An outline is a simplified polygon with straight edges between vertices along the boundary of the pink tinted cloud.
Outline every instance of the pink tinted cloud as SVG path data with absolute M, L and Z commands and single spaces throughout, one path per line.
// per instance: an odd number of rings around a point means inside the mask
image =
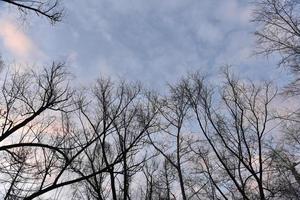
M 8 19 L 2 19 L 4 20 L 0 20 L 0 41 L 3 42 L 4 47 L 15 57 L 19 59 L 29 59 L 37 56 L 40 57 L 42 53 L 38 50 L 32 41 L 20 28 L 20 27 L 10 20 Z

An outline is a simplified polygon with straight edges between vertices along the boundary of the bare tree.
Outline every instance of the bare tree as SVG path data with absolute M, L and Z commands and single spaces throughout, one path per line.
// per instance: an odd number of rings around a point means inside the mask
M 207 181 L 203 184 L 202 184 L 198 190 L 202 190 L 201 193 L 197 192 L 194 192 L 194 196 L 195 195 L 200 199 L 210 199 L 214 200 L 217 199 L 221 199 L 221 197 L 224 199 L 228 199 L 226 195 L 224 193 L 222 189 L 223 185 L 225 185 L 228 183 L 226 178 L 224 178 L 224 177 L 220 171 L 218 165 L 215 165 L 214 155 L 213 152 L 211 152 L 209 148 L 209 144 L 200 144 L 204 142 L 199 140 L 196 144 L 195 142 L 191 147 L 192 150 L 195 155 L 193 161 L 195 164 L 195 173 L 193 174 L 201 174 L 205 177 L 201 179 L 203 179 Z M 193 181 L 197 181 L 197 178 L 196 180 Z
M 158 164 L 154 162 L 151 162 L 149 165 L 148 163 L 144 166 L 143 171 L 143 173 L 145 177 L 146 181 L 146 186 L 142 186 L 141 190 L 143 194 L 142 195 L 144 198 L 146 200 L 161 199 L 160 196 L 160 191 L 157 191 L 157 185 L 159 181 L 157 179 L 156 173 L 158 170 Z
M 289 91 L 295 94 L 299 94 L 299 85 L 300 63 L 300 2 L 297 0 L 258 0 L 256 4 L 256 8 L 254 12 L 254 16 L 253 21 L 258 22 L 260 29 L 256 33 L 258 46 L 259 48 L 258 53 L 262 53 L 267 55 L 275 53 L 280 55 L 282 58 L 280 64 L 288 67 L 295 76 L 295 80 L 288 86 Z
M 268 180 L 266 178 L 268 174 L 268 167 L 267 162 L 269 159 L 266 155 L 266 145 L 268 129 L 268 124 L 272 117 L 270 109 L 270 105 L 276 95 L 276 90 L 272 89 L 270 82 L 263 85 L 256 85 L 252 83 L 244 83 L 236 78 L 226 70 L 224 74 L 225 76 L 225 82 L 220 90 L 220 95 L 215 95 L 212 88 L 206 83 L 204 78 L 197 74 L 191 75 L 186 81 L 187 95 L 193 110 L 200 129 L 212 152 L 209 159 L 213 166 L 218 166 L 218 176 L 222 178 L 223 185 L 217 186 L 218 181 L 208 172 L 209 177 L 218 190 L 219 198 L 232 199 L 237 199 L 241 198 L 246 199 L 268 199 Z M 204 162 L 209 170 L 209 166 L 203 157 Z
M 254 21 L 259 23 L 261 27 L 256 33 L 260 49 L 259 53 L 270 54 L 276 53 L 282 57 L 280 64 L 288 67 L 295 76 L 295 80 L 287 86 L 287 94 L 298 95 L 300 94 L 299 90 L 300 60 L 300 2 L 297 0 L 287 0 L 283 1 L 279 0 L 263 0 L 257 1 L 257 5 L 254 14 Z M 297 199 L 299 195 L 299 164 L 298 151 L 299 153 L 298 130 L 299 122 L 297 114 L 298 110 L 294 109 L 293 113 L 296 113 L 296 118 L 295 115 L 287 117 L 279 117 L 285 120 L 285 125 L 282 131 L 284 134 L 279 138 L 282 142 L 276 145 L 272 144 L 269 145 L 271 150 L 270 154 L 272 158 L 271 166 L 275 169 L 276 173 L 273 185 L 274 198 Z
M 146 181 L 146 182 L 145 186 L 141 186 L 142 196 L 145 200 L 152 200 L 156 199 L 167 200 L 176 199 L 174 193 L 172 193 L 172 184 L 175 180 L 175 171 L 166 159 L 165 159 L 163 163 L 160 162 L 160 157 L 155 157 L 157 158 L 153 159 L 149 162 L 147 162 L 143 168 L 143 173 L 145 177 Z
M 182 82 L 173 85 L 169 85 L 169 94 L 161 99 L 156 101 L 156 104 L 161 116 L 160 130 L 161 131 L 154 135 L 149 135 L 149 141 L 158 152 L 163 156 L 167 163 L 175 169 L 177 176 L 181 193 L 181 198 L 184 200 L 190 198 L 188 192 L 193 188 L 186 185 L 189 173 L 190 172 L 188 167 L 190 160 L 190 151 L 189 144 L 192 139 L 189 134 L 189 129 L 186 125 L 186 123 L 189 119 L 189 112 L 190 104 L 187 99 L 185 94 L 186 90 L 184 82 Z M 168 185 L 169 189 L 169 193 L 171 193 Z
M 48 69 L 43 69 L 41 73 L 30 72 L 20 73 L 16 72 L 11 76 L 7 75 L 2 82 L 1 97 L 1 134 L 0 139 L 1 143 L 0 150 L 3 161 L 1 167 L 1 180 L 4 184 L 4 188 L 6 191 L 4 199 L 16 198 L 22 198 L 31 192 L 43 187 L 53 169 L 63 162 L 67 157 L 63 150 L 59 147 L 60 139 L 56 134 L 51 135 L 56 116 L 54 115 L 56 111 L 65 111 L 70 104 L 68 100 L 71 97 L 72 93 L 65 81 L 66 75 L 65 66 L 61 63 L 55 63 Z
M 60 22 L 63 14 L 63 10 L 60 6 L 60 0 L 37 0 L 33 1 L 27 0 L 1 0 L 1 1 L 13 6 L 17 7 L 17 8 L 22 14 L 26 15 L 31 12 L 35 12 L 38 16 L 42 16 L 45 17 L 50 20 L 51 23 Z
M 272 139 L 274 117 L 272 104 L 277 94 L 277 90 L 270 82 L 256 83 L 239 79 L 227 69 L 223 72 L 224 80 L 217 89 L 198 73 L 191 74 L 173 85 L 169 85 L 169 93 L 161 96 L 145 93 L 139 84 L 130 84 L 124 81 L 118 82 L 103 78 L 98 79 L 94 87 L 76 93 L 69 87 L 68 74 L 63 64 L 54 62 L 50 68 L 44 68 L 40 72 L 32 71 L 3 75 L 0 104 L 1 133 L 0 138 L 0 168 L 1 198 L 6 199 L 23 199 L 48 198 L 50 194 L 53 199 L 61 199 L 61 189 L 67 187 L 73 191 L 73 199 L 162 199 L 169 200 L 178 198 L 191 200 L 210 199 L 297 199 L 299 195 L 300 176 L 299 171 L 299 125 L 296 117 L 292 120 L 287 120 L 287 126 L 283 127 L 284 135 L 278 143 Z M 139 187 L 141 193 L 139 197 L 134 195 L 139 185 L 146 188 Z
M 300 148 L 299 127 L 299 122 L 294 122 L 295 118 L 286 120 L 284 125 L 282 128 L 282 135 L 278 136 L 280 142 L 275 146 L 272 144 L 269 145 L 271 159 L 272 157 L 271 165 L 274 170 L 273 180 L 271 185 L 273 193 L 274 198 L 281 199 L 298 199 L 300 194 L 300 189 L 299 191 L 300 183 L 300 173 L 299 169 L 300 165 L 300 158 L 299 152 Z M 298 117 L 296 115 L 296 120 Z
M 147 132 L 151 132 L 155 125 L 156 112 L 152 105 L 143 96 L 140 85 L 133 85 L 123 82 L 119 84 L 113 82 L 109 79 L 102 79 L 98 80 L 92 94 L 92 101 L 86 106 L 80 105 L 79 117 L 82 131 L 78 132 L 76 143 L 82 146 L 90 140 L 95 140 L 94 145 L 86 149 L 79 160 L 84 161 L 79 166 L 74 166 L 73 170 L 81 176 L 85 177 L 87 173 L 95 172 L 104 167 L 108 167 L 106 175 L 100 174 L 87 179 L 86 183 L 94 194 L 94 199 L 130 199 L 130 185 L 132 177 L 141 167 L 145 160 L 143 148 L 144 148 L 143 142 Z

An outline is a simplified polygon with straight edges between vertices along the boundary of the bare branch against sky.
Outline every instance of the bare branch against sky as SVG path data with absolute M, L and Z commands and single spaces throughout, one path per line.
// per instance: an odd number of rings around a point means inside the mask
M 11 200 L 51 199 L 56 200 L 182 200 L 300 200 L 300 158 L 299 57 L 299 0 L 258 0 L 254 1 L 220 0 L 132 0 L 128 1 L 108 0 L 71 1 L 57 0 L 0 0 L 0 199 Z M 30 23 L 22 24 L 18 21 L 19 13 Z M 48 19 L 54 26 L 50 25 L 43 19 Z M 278 69 L 278 63 L 286 67 Z
M 60 8 L 60 4 L 59 0 L 37 0 L 33 1 L 21 0 L 2 0 L 0 1 L 4 2 L 18 10 L 22 14 L 26 15 L 32 12 L 39 16 L 45 17 L 51 21 L 51 23 L 55 23 L 61 21 L 63 14 L 63 10 L 64 9 Z

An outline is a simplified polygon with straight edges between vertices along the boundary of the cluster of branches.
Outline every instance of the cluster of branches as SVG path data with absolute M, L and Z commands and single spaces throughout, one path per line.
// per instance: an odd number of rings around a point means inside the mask
M 227 68 L 221 72 L 223 79 L 218 85 L 210 83 L 206 77 L 197 72 L 182 77 L 178 82 L 168 86 L 168 90 L 162 94 L 146 91 L 140 84 L 103 78 L 99 78 L 92 87 L 81 89 L 71 89 L 69 75 L 63 63 L 54 63 L 49 67 L 44 68 L 39 71 L 30 71 L 9 73 L 1 75 L 0 122 L 0 194 L 2 199 L 106 199 L 121 200 L 140 199 L 151 200 L 192 199 L 262 199 L 300 199 L 300 154 L 300 122 L 298 112 L 281 117 L 277 110 L 282 110 L 278 97 L 277 88 L 270 82 L 256 82 L 242 80 Z M 289 86 L 288 91 L 299 95 L 298 75 L 300 70 L 299 59 L 299 0 L 260 0 L 257 5 L 253 20 L 261 24 L 261 29 L 256 33 L 260 46 L 260 53 L 279 53 L 282 57 L 281 63 L 290 68 L 297 79 Z M 53 22 L 60 20 L 61 11 L 57 9 L 57 1 L 3 1 L 16 6 L 24 13 L 31 11 L 48 18 Z
M 295 80 L 289 85 L 288 90 L 289 93 L 298 95 L 300 93 L 299 89 L 300 62 L 300 4 L 299 0 L 257 0 L 257 4 L 254 13 L 253 21 L 258 23 L 261 27 L 256 32 L 258 47 L 258 53 L 269 55 L 275 53 L 281 57 L 279 64 L 287 67 L 295 76 Z
M 100 77 L 91 88 L 71 90 L 67 73 L 62 63 L 54 63 L 49 67 L 38 72 L 32 71 L 3 76 L 1 95 L 0 177 L 1 187 L 1 199 L 31 199 L 40 198 L 65 199 L 64 194 L 73 199 L 197 199 L 297 199 L 300 193 L 299 154 L 299 122 L 295 120 L 284 125 L 281 130 L 274 128 L 278 122 L 276 115 L 276 104 L 277 90 L 270 82 L 256 83 L 241 80 L 227 69 L 222 72 L 224 80 L 222 84 L 217 86 L 209 83 L 207 79 L 199 73 L 189 74 L 173 85 L 169 85 L 168 92 L 162 95 L 144 90 L 140 84 L 112 80 Z
M 17 8 L 20 12 L 21 14 L 26 15 L 32 12 L 38 15 L 46 18 L 50 20 L 51 23 L 55 23 L 61 21 L 63 14 L 63 9 L 60 5 L 60 0 L 0 0 L 0 1 Z
M 148 102 L 144 100 L 140 86 L 121 82 L 117 85 L 106 79 L 99 79 L 90 93 L 74 93 L 65 81 L 68 76 L 62 63 L 54 63 L 51 67 L 38 72 L 15 73 L 5 78 L 2 84 L 1 103 L 1 145 L 0 149 L 1 153 L 0 180 L 2 184 L 1 192 L 3 199 L 33 199 L 64 186 L 75 184 L 83 184 L 87 191 L 83 192 L 90 198 L 96 195 L 98 199 L 107 199 L 111 194 L 113 199 L 117 199 L 117 174 L 123 174 L 127 178 L 133 169 L 138 168 L 145 159 L 143 155 L 139 156 L 139 151 L 142 147 L 145 133 L 153 131 L 156 114 L 155 108 Z M 107 182 L 107 176 L 111 182 L 109 186 L 104 186 Z M 121 188 L 126 192 L 130 188 Z M 132 158 L 141 157 L 140 161 Z M 124 180 L 125 184 L 130 180 Z M 108 191 L 113 191 L 109 195 Z

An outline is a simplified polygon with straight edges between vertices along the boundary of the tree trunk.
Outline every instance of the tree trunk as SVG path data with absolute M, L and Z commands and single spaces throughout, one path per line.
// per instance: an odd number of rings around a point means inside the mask
M 110 171 L 109 170 L 111 184 L 111 188 L 113 200 L 117 200 L 117 196 L 116 191 L 115 182 L 114 171 L 113 166 Z

